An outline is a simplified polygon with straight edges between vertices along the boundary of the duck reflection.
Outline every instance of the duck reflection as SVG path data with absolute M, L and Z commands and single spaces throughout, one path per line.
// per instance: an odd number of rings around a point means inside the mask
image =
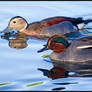
M 53 68 L 49 70 L 45 69 L 38 68 L 38 70 L 42 71 L 44 76 L 47 76 L 48 78 L 55 79 L 69 77 L 92 77 L 92 63 L 89 61 L 85 63 L 76 63 L 62 62 L 58 62 L 58 63 L 54 61 L 53 62 Z
M 68 70 L 67 72 L 64 68 L 60 67 L 54 67 L 50 70 L 38 68 L 38 70 L 42 71 L 44 76 L 48 76 L 47 77 L 52 79 L 63 78 L 68 76 Z
M 7 33 L 1 36 L 2 39 L 5 39 L 9 41 L 9 47 L 11 48 L 18 49 L 22 49 L 27 47 L 29 45 L 27 43 L 28 37 L 23 34 L 19 32 L 16 34 Z
M 13 39 L 9 40 L 9 46 L 12 48 L 18 49 L 22 49 L 27 47 L 26 39 Z
M 76 62 L 78 63 L 74 62 L 69 63 L 71 62 L 59 62 L 57 63 L 53 61 L 54 62 L 54 66 L 61 67 L 69 71 L 70 72 L 74 72 L 77 74 L 71 76 L 74 77 L 92 77 L 92 61 L 82 62 L 80 63 Z

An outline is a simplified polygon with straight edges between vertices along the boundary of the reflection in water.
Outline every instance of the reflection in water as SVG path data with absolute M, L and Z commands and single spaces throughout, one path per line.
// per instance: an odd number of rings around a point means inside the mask
M 0 83 L 0 86 L 3 86 L 11 84 L 12 83 Z
M 66 62 L 54 62 L 53 60 L 54 67 L 51 69 L 50 70 L 38 68 L 38 70 L 42 71 L 44 76 L 47 76 L 48 78 L 55 79 L 69 77 L 92 77 L 92 62 L 89 61 L 85 63 L 86 62 L 82 63 L 74 63 L 70 62 L 72 63 Z M 73 73 L 73 74 L 70 73 L 74 72 Z
M 5 34 L 0 37 L 3 39 L 5 39 L 9 41 L 9 47 L 17 49 L 22 49 L 27 47 L 29 45 L 27 43 L 28 37 L 21 33 L 14 34 L 8 33 Z
M 78 82 L 74 82 L 68 83 L 70 82 L 66 82 L 64 83 L 54 83 L 52 84 L 61 85 L 67 85 L 74 84 L 78 84 Z M 64 87 L 60 87 L 52 89 L 53 90 L 62 90 L 66 88 Z
M 62 90 L 66 88 L 64 87 L 60 87 L 58 88 L 54 88 L 51 90 Z
M 21 39 L 23 40 L 19 39 L 11 39 L 13 40 L 9 40 L 9 46 L 12 48 L 18 49 L 22 49 L 27 47 L 26 39 Z
M 67 72 L 64 68 L 58 67 L 54 67 L 50 70 L 49 70 L 38 68 L 38 70 L 42 71 L 44 76 L 48 76 L 47 77 L 52 79 L 63 78 L 68 76 L 68 70 Z
M 27 84 L 27 88 L 28 87 L 39 85 L 44 83 L 42 82 L 38 82 L 31 84 Z
M 73 75 L 70 76 L 74 77 L 92 77 L 92 61 L 88 61 L 86 62 L 81 63 L 83 62 L 80 63 L 76 63 L 72 62 L 74 63 L 70 62 L 57 62 L 59 63 L 54 62 L 54 66 L 57 67 L 55 66 L 60 67 L 61 67 L 65 69 L 65 70 L 70 72 L 74 72 L 77 74 Z
M 73 82 L 71 83 L 68 82 L 64 83 L 54 83 L 52 84 L 61 85 L 66 85 L 73 84 L 77 84 L 79 82 Z

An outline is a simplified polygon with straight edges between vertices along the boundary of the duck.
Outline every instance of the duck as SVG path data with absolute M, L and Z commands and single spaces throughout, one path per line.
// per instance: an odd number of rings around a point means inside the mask
M 57 63 L 58 61 L 58 63 L 61 62 L 80 63 L 84 63 L 92 61 L 92 36 L 84 37 L 82 37 L 78 39 L 74 40 L 71 42 L 70 43 L 68 39 L 67 41 L 67 37 L 63 35 L 56 34 L 56 35 L 51 36 L 48 40 L 46 45 L 44 45 L 45 47 L 39 50 L 38 53 L 48 50 L 52 50 L 53 51 L 50 56 L 50 59 Z
M 16 16 L 12 18 L 11 18 L 8 24 L 8 27 L 5 28 L 2 32 L 2 33 L 6 33 L 8 32 L 17 30 L 17 31 L 25 34 L 25 35 L 41 39 L 45 39 L 43 38 L 47 39 L 51 36 L 56 34 L 60 34 L 62 35 L 73 32 L 78 32 L 79 30 L 80 29 L 81 29 L 87 24 L 91 22 L 92 22 L 92 19 L 87 19 L 85 20 L 81 17 L 76 18 L 61 16 L 52 17 L 44 19 L 40 21 L 35 22 L 28 24 L 28 23 L 25 18 L 24 18 L 20 16 Z M 83 26 L 79 27 L 79 25 L 80 24 Z

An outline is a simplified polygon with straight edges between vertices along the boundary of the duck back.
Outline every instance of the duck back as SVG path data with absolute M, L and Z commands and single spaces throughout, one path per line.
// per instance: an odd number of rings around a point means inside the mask
M 58 24 L 53 25 L 49 27 L 46 27 L 45 29 L 49 36 L 56 35 L 54 34 L 59 34 L 63 35 L 67 33 L 76 32 L 78 31 L 74 28 L 74 27 L 72 23 L 67 21 L 63 21 L 65 22 L 61 22 Z

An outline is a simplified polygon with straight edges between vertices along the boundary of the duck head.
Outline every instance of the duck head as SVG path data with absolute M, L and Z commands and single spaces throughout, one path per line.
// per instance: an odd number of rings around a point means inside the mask
M 21 31 L 25 30 L 27 28 L 28 24 L 26 20 L 22 17 L 21 16 L 18 16 L 11 18 L 9 22 L 8 27 L 5 28 L 2 32 L 2 33 L 6 33 L 17 30 L 18 31 L 20 32 Z
M 59 53 L 65 51 L 66 49 L 69 45 L 67 38 L 63 35 L 56 34 L 56 35 L 51 36 L 48 40 L 47 45 L 45 45 L 45 47 L 38 51 L 39 52 L 37 53 L 42 52 L 46 50 L 50 50 L 49 49 L 53 50 L 53 52 Z

